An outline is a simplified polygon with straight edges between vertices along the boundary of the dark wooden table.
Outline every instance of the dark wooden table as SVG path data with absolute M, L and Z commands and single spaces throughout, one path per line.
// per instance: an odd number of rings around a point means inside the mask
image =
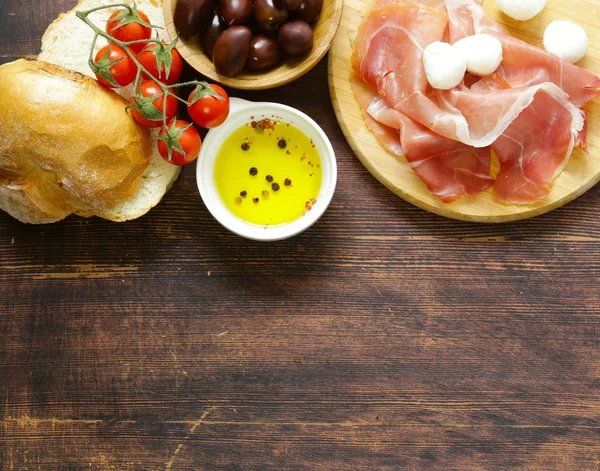
M 255 100 L 271 100 L 295 106 L 317 119 L 330 137 L 339 161 L 339 186 L 331 208 L 314 228 L 290 241 L 268 244 L 251 243 L 226 232 L 207 212 L 196 190 L 194 166 L 186 168 L 161 205 L 139 220 L 122 224 L 73 217 L 51 226 L 28 226 L 0 213 L 0 470 L 320 471 L 473 470 L 600 470 L 600 188 L 596 188 L 568 206 L 532 220 L 500 226 L 470 224 L 442 219 L 407 204 L 382 187 L 360 164 L 342 137 L 329 100 L 325 60 L 295 84 L 271 91 L 233 94 Z M 0 62 L 38 53 L 42 32 L 57 14 L 74 6 L 75 0 L 0 1 Z

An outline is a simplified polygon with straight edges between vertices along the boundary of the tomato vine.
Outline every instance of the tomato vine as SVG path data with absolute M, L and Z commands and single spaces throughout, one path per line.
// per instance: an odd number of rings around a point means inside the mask
M 182 131 L 175 126 L 170 126 L 167 117 L 167 102 L 170 95 L 187 106 L 192 105 L 205 96 L 211 96 L 218 100 L 225 99 L 211 88 L 209 83 L 195 80 L 179 83 L 165 84 L 153 75 L 139 60 L 135 53 L 130 50 L 131 46 L 142 44 L 155 44 L 158 72 L 164 67 L 168 75 L 171 68 L 171 59 L 170 52 L 176 46 L 178 38 L 168 44 L 163 44 L 159 37 L 147 39 L 128 41 L 123 41 L 95 25 L 89 18 L 92 13 L 105 9 L 122 8 L 127 10 L 127 14 L 121 16 L 127 18 L 127 22 L 136 22 L 154 30 L 163 29 L 158 26 L 150 24 L 139 17 L 136 2 L 129 3 L 121 3 L 98 6 L 89 10 L 75 12 L 76 16 L 87 24 L 95 32 L 89 56 L 89 65 L 94 72 L 113 86 L 119 86 L 109 69 L 124 59 L 124 57 L 111 61 L 108 57 L 109 52 L 98 62 L 94 62 L 94 51 L 98 40 L 101 36 L 108 41 L 109 45 L 114 44 L 120 47 L 135 65 L 137 70 L 133 85 L 133 104 L 128 105 L 126 109 L 134 108 L 146 119 L 150 121 L 162 121 L 162 129 L 158 138 L 166 144 L 169 162 L 174 150 L 181 153 L 182 149 L 178 140 Z M 143 97 L 141 90 L 142 73 L 154 82 L 161 92 L 151 97 Z M 174 90 L 185 86 L 195 86 L 192 100 L 188 102 L 177 95 Z M 147 104 L 163 97 L 163 110 L 158 110 L 158 114 Z

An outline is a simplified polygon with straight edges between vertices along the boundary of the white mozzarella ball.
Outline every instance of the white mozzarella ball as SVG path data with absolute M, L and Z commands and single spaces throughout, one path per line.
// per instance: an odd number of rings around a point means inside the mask
M 461 83 L 464 77 L 466 70 L 466 61 L 463 55 L 451 45 L 443 42 L 437 41 L 427 46 L 424 51 L 423 60 L 426 76 L 428 81 L 433 88 L 444 90 L 452 89 Z
M 554 21 L 549 24 L 544 33 L 543 43 L 546 51 L 560 58 L 572 63 L 577 62 L 583 58 L 587 52 L 588 46 L 588 37 L 584 29 L 580 26 L 570 21 Z
M 508 16 L 516 20 L 522 21 L 526 21 L 538 15 L 544 8 L 546 4 L 546 0 L 496 0 L 500 10 Z
M 502 43 L 496 38 L 487 34 L 479 34 L 466 37 L 458 41 L 453 44 L 466 59 L 466 63 L 467 71 L 474 75 L 485 76 L 494 73 L 500 64 L 503 58 Z

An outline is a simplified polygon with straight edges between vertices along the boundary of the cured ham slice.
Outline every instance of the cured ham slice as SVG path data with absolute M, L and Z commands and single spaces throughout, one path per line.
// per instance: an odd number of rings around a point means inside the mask
M 538 120 L 544 121 L 554 132 L 562 132 L 557 127 L 564 126 L 576 136 L 583 128 L 584 124 L 583 116 L 580 110 L 569 101 L 568 95 L 555 85 L 547 82 L 539 85 L 528 87 L 498 89 L 494 90 L 483 90 L 479 87 L 462 90 L 457 89 L 451 91 L 452 101 L 456 109 L 460 109 L 462 115 L 470 124 L 469 129 L 470 135 L 491 134 L 495 137 L 491 144 L 506 131 L 522 112 L 532 105 L 538 95 L 552 95 L 565 109 L 566 115 L 574 117 L 571 123 L 555 123 L 552 119 L 554 115 L 553 111 L 538 108 Z M 511 111 L 507 111 L 507 105 Z M 462 135 L 459 129 L 459 137 Z
M 549 185 L 563 169 L 568 161 L 574 147 L 577 135 L 572 129 L 573 123 L 583 119 L 576 107 L 578 116 L 572 116 L 570 107 L 565 107 L 563 101 L 567 96 L 558 97 L 545 93 L 538 93 L 530 106 L 526 108 L 496 142 L 491 146 L 500 161 L 501 169 L 494 185 L 494 194 L 502 201 L 518 203 L 527 203 L 545 198 L 549 192 Z M 554 123 L 549 127 L 547 119 Z
M 454 202 L 461 197 L 476 194 L 490 187 L 495 182 L 490 173 L 490 148 L 477 149 L 439 135 L 420 125 L 398 111 L 389 107 L 373 88 L 354 76 L 352 82 L 353 91 L 363 111 L 368 126 L 383 146 L 399 156 L 398 150 L 403 151 L 412 169 L 426 185 L 432 193 L 446 203 Z
M 421 0 L 419 4 L 447 12 L 449 17 L 448 30 L 445 38 L 451 43 L 470 35 L 479 34 L 488 34 L 500 40 L 503 46 L 503 61 L 499 71 L 504 79 L 514 87 L 522 87 L 540 84 L 546 82 L 552 82 L 565 91 L 576 106 L 580 106 L 600 96 L 600 79 L 588 71 L 566 61 L 562 60 L 542 49 L 531 45 L 512 36 L 497 23 L 486 15 L 483 9 L 481 0 Z M 375 9 L 388 5 L 407 4 L 414 3 L 409 0 L 378 0 L 375 4 Z
M 400 146 L 411 166 L 432 192 L 446 202 L 481 191 L 491 185 L 489 145 L 497 154 L 502 165 L 494 189 L 497 198 L 507 202 L 528 203 L 544 198 L 553 179 L 562 171 L 575 145 L 585 146 L 585 114 L 577 107 L 600 95 L 600 79 L 584 70 L 509 36 L 502 28 L 485 15 L 478 0 L 429 0 L 419 3 L 409 3 L 403 0 L 378 0 L 375 9 L 368 14 L 358 31 L 351 64 L 358 78 L 374 87 L 369 103 L 367 93 L 359 100 L 368 113 L 369 126 L 382 142 L 397 154 L 399 150 L 393 130 L 398 130 Z M 504 47 L 504 60 L 496 74 L 480 79 L 467 75 L 463 84 L 449 91 L 433 90 L 427 82 L 422 65 L 423 49 L 432 42 L 442 40 L 454 41 L 475 33 L 488 33 L 500 39 Z
M 410 99 L 415 95 L 422 95 L 428 84 L 422 64 L 423 49 L 429 44 L 442 38 L 447 27 L 448 16 L 439 10 L 419 4 L 392 4 L 377 9 L 371 12 L 360 27 L 351 59 L 353 68 L 364 81 L 376 87 L 379 92 L 387 92 L 385 98 L 388 103 L 403 102 Z
M 459 88 L 447 91 L 434 90 L 428 85 L 422 64 L 423 50 L 429 43 L 443 39 L 449 17 L 441 11 L 424 5 L 412 3 L 387 5 L 371 12 L 359 29 L 352 59 L 353 68 L 366 82 L 375 86 L 380 94 L 389 105 L 440 135 L 476 147 L 486 147 L 492 144 L 534 99 L 536 94 L 541 91 L 552 94 L 561 90 L 557 85 L 547 82 L 530 87 L 524 87 L 518 90 L 504 90 L 492 94 L 486 93 L 484 98 L 479 93 Z
M 466 36 L 476 34 L 488 34 L 500 40 L 503 46 L 503 59 L 499 72 L 506 81 L 513 87 L 525 87 L 550 82 L 556 85 L 567 93 L 571 102 L 576 106 L 580 106 L 600 96 L 600 79 L 584 69 L 556 57 L 542 49 L 533 46 L 512 36 L 499 25 L 486 15 L 480 1 L 472 0 L 445 0 L 445 7 L 449 16 L 449 34 L 450 42 L 454 42 Z
M 409 0 L 377 0 L 374 6 L 374 10 L 384 6 L 398 4 L 418 3 L 422 5 L 443 11 L 445 11 L 445 0 L 424 0 L 416 2 Z

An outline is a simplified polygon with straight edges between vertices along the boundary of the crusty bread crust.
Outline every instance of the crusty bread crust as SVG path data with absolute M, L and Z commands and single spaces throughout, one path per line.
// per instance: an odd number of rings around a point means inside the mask
M 143 172 L 148 167 L 152 150 L 149 131 L 137 125 L 125 111 L 126 102 L 120 96 L 104 88 L 93 79 L 52 64 L 22 59 L 0 66 L 0 89 L 11 91 L 0 95 L 0 169 L 5 181 L 4 196 L 0 202 L 4 210 L 12 214 L 24 213 L 28 223 L 63 219 L 69 213 L 93 214 L 108 211 L 138 192 Z M 15 203 L 23 204 L 29 200 L 28 208 L 14 208 Z M 40 214 L 39 221 L 34 217 L 37 209 Z
M 60 191 L 46 191 L 43 180 L 33 178 L 28 175 L 23 175 L 3 169 L 0 173 L 0 207 L 17 219 L 22 222 L 39 224 L 59 221 L 72 213 L 74 209 L 67 195 L 63 199 Z
M 76 11 L 89 9 L 102 5 L 113 3 L 122 3 L 122 0 L 80 0 L 78 5 L 73 10 L 59 16 L 48 28 L 42 39 L 42 51 L 38 59 L 61 65 L 65 65 L 69 68 L 90 76 L 94 76 L 87 62 L 93 36 L 93 31 L 74 15 Z M 181 169 L 166 162 L 161 158 L 156 148 L 156 138 L 157 132 L 153 132 L 153 152 L 150 165 L 142 177 L 142 183 L 137 193 L 131 198 L 121 203 L 111 210 L 98 215 L 104 218 L 119 222 L 134 219 L 146 214 L 149 210 L 160 202 L 163 196 L 170 188 L 179 175 Z M 148 15 L 151 23 L 158 26 L 164 26 L 164 20 L 161 0 L 137 0 L 138 7 Z M 106 9 L 93 14 L 92 18 L 96 25 L 102 26 L 115 9 Z M 165 28 L 157 31 L 163 40 L 170 41 Z M 124 89 L 119 92 L 126 98 L 130 98 L 130 90 Z M 106 43 L 101 38 L 96 45 L 97 50 Z M 64 54 L 65 50 L 69 51 L 68 55 Z
M 20 171 L 6 169 L 0 172 L 0 208 L 5 209 L 16 218 L 24 222 L 37 223 L 46 223 L 58 221 L 72 213 L 87 216 L 96 215 L 114 221 L 125 221 L 137 218 L 145 214 L 161 200 L 177 178 L 181 169 L 166 162 L 161 158 L 156 148 L 156 131 L 152 137 L 152 147 L 150 161 L 141 177 L 141 183 L 134 194 L 110 207 L 96 204 L 94 208 L 76 198 L 72 202 L 66 189 L 49 179 L 50 184 L 42 176 L 43 172 L 27 176 Z M 59 65 L 88 76 L 94 77 L 87 62 L 94 32 L 75 16 L 75 11 L 88 9 L 111 3 L 122 3 L 122 0 L 80 0 L 78 5 L 71 11 L 61 14 L 47 29 L 42 40 L 42 50 L 38 60 Z M 162 0 L 137 0 L 138 7 L 148 15 L 151 23 L 160 26 L 165 24 L 162 14 Z M 115 9 L 108 9 L 92 14 L 93 20 L 101 28 Z M 163 39 L 169 40 L 165 29 L 158 31 Z M 125 89 L 119 92 L 128 100 L 129 91 Z M 105 44 L 105 40 L 98 40 L 97 49 Z M 48 185 L 53 188 L 52 192 L 48 192 Z

